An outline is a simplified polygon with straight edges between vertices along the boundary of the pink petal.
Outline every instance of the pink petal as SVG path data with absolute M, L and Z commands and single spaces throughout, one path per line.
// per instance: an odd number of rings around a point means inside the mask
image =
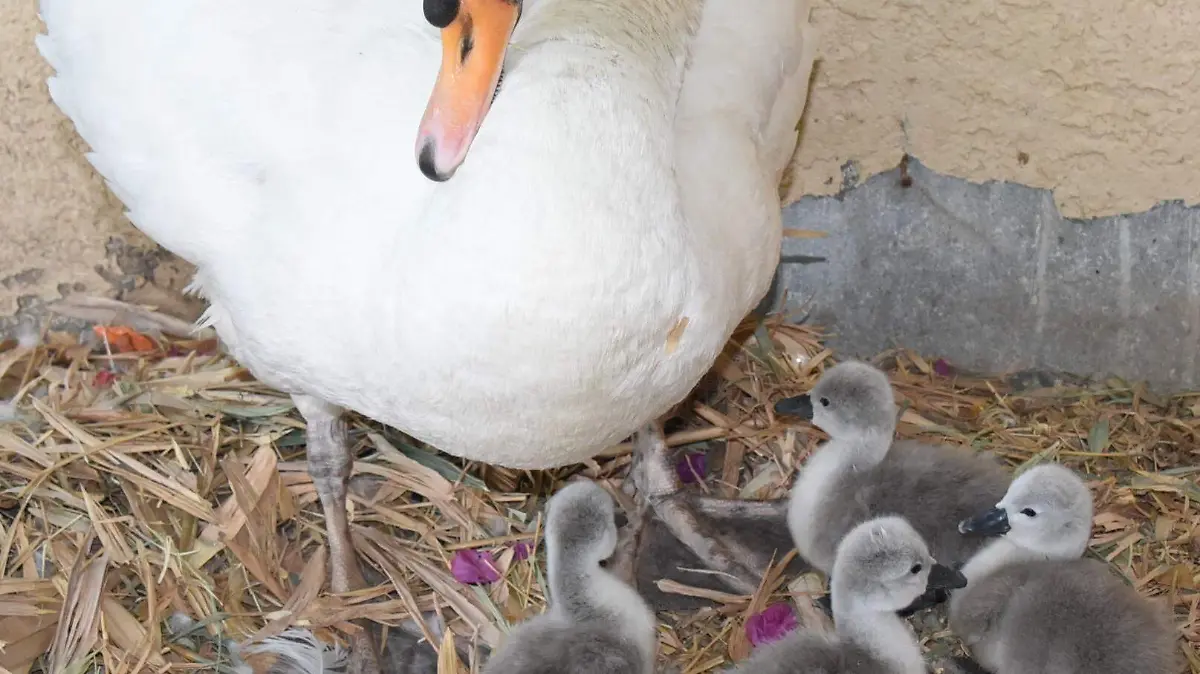
M 777 603 L 768 607 L 763 611 L 750 617 L 746 624 L 746 635 L 753 645 L 757 646 L 779 640 L 798 626 L 791 604 L 787 603 Z
M 102 369 L 97 372 L 93 381 L 93 386 L 97 388 L 105 388 L 111 385 L 115 381 L 116 377 L 115 373 L 110 370 Z
M 934 372 L 940 376 L 949 378 L 954 376 L 955 372 L 955 368 L 945 360 L 940 358 L 935 360 L 932 367 L 933 367 Z
M 497 581 L 500 577 L 490 553 L 469 549 L 465 549 L 457 551 L 451 563 L 452 575 L 460 582 L 466 584 L 485 584 Z
M 513 547 L 514 553 L 514 559 L 521 561 L 528 559 L 534 547 L 528 542 L 521 541 L 516 543 Z
M 707 472 L 706 454 L 697 452 L 688 452 L 676 464 L 677 475 L 682 483 L 687 484 L 698 482 L 703 480 Z

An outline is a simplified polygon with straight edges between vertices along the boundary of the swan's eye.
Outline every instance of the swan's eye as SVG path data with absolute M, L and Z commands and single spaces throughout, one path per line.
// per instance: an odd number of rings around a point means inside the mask
M 913 575 L 919 574 L 922 570 L 923 566 L 919 563 L 912 565 L 910 572 Z
M 1031 518 L 1036 517 L 1038 513 L 1031 508 L 1027 508 L 1020 510 L 1021 514 Z
M 824 407 L 828 407 L 830 404 L 829 398 L 823 397 L 819 399 L 819 403 Z

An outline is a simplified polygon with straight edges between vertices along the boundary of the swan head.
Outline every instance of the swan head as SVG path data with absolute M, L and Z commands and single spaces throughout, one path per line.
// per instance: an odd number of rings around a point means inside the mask
M 886 375 L 880 370 L 866 363 L 855 361 L 845 361 L 827 370 L 809 393 L 781 400 L 775 406 L 775 413 L 793 415 L 809 420 L 834 438 L 851 438 L 868 436 L 886 438 L 889 447 L 896 423 L 896 409 L 893 389 Z
M 930 553 L 925 541 L 905 518 L 897 516 L 882 516 L 861 523 L 849 531 L 838 546 L 832 575 L 835 621 L 840 621 L 839 613 L 846 609 L 859 609 L 874 612 L 895 612 L 905 608 L 924 594 L 937 590 L 952 590 L 966 587 L 967 580 L 962 573 L 937 562 Z
M 611 557 L 617 547 L 618 537 L 615 516 L 615 507 L 612 497 L 600 486 L 593 482 L 584 480 L 569 484 L 558 491 L 547 503 L 545 537 L 547 551 L 554 560 L 549 571 L 552 575 L 558 572 L 558 560 L 569 561 L 572 567 L 581 564 L 597 568 L 602 561 Z
M 465 159 L 471 145 L 489 110 L 498 86 L 509 41 L 521 14 L 523 0 L 422 0 L 426 21 L 441 30 L 442 60 L 437 79 L 419 128 L 415 151 L 419 168 L 427 178 L 440 182 L 450 179 Z
M 1014 479 L 1004 497 L 995 507 L 960 522 L 958 527 L 961 534 L 980 536 L 1002 536 L 1020 547 L 1051 559 L 1075 559 L 1084 554 L 1090 538 L 1093 515 L 1093 498 L 1084 480 L 1072 470 L 1057 464 L 1042 464 L 1029 469 Z

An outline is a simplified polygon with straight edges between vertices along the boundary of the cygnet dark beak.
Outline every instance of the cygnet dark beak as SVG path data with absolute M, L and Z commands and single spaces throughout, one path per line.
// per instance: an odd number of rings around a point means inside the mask
M 629 519 L 623 510 L 619 508 L 614 509 L 614 524 L 619 530 L 629 524 Z
M 975 517 L 962 520 L 958 526 L 959 532 L 964 535 L 987 536 L 1001 535 L 1009 532 L 1011 528 L 1006 510 L 999 507 L 995 507 Z
M 932 568 L 928 579 L 926 592 L 938 590 L 950 590 L 964 588 L 967 584 L 967 578 L 959 571 L 938 563 L 935 563 Z
M 813 420 L 813 407 L 811 398 L 808 393 L 779 400 L 775 405 L 774 408 L 776 414 L 794 416 L 807 420 Z

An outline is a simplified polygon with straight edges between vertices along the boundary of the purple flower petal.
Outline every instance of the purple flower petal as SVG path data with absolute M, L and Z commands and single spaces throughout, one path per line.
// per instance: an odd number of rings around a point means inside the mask
M 707 472 L 706 454 L 697 452 L 688 452 L 679 460 L 676 465 L 677 474 L 681 482 L 685 484 L 695 483 L 703 480 Z
M 791 604 L 787 603 L 777 603 L 768 607 L 763 611 L 750 617 L 746 624 L 746 634 L 751 643 L 756 646 L 776 641 L 797 628 L 798 625 Z
M 949 378 L 955 376 L 955 368 L 945 360 L 940 358 L 935 360 L 932 367 L 933 367 L 934 372 L 940 376 Z
M 533 546 L 527 542 L 522 541 L 516 543 L 513 547 L 515 560 L 522 561 L 528 559 L 532 552 Z
M 490 553 L 469 549 L 465 549 L 457 551 L 451 563 L 452 575 L 460 582 L 466 584 L 485 584 L 497 581 L 500 577 Z

